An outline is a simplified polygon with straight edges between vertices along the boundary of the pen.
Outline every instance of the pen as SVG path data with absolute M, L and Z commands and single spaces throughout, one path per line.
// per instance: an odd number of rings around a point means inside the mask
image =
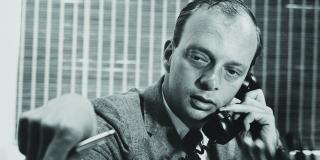
M 100 145 L 104 142 L 105 138 L 106 137 L 115 133 L 115 130 L 111 130 L 104 132 L 97 135 L 91 137 L 80 142 L 76 145 L 75 150 L 76 152 L 80 152 L 87 149 L 92 147 L 96 145 Z

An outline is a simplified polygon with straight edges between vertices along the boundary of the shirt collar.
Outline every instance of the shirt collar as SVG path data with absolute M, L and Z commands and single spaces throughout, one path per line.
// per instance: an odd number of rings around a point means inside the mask
M 161 90 L 163 102 L 171 120 L 175 128 L 181 139 L 189 132 L 189 128 L 179 119 L 180 118 L 176 116 L 170 108 L 167 103 L 164 96 L 163 90 L 163 86 L 162 84 Z
M 179 117 L 178 118 L 170 108 L 165 99 L 163 89 L 163 85 L 162 83 L 161 91 L 163 102 L 171 120 L 175 128 L 181 139 L 183 139 L 185 135 L 189 132 L 190 129 L 187 126 L 187 125 L 182 122 Z M 200 129 L 200 131 L 203 137 L 203 144 L 206 145 L 207 145 L 209 140 L 207 136 L 203 133 L 202 129 Z

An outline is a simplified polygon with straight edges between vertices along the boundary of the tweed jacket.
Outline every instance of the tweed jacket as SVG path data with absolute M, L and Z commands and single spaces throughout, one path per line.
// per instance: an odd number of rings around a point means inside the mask
M 97 116 L 98 126 L 98 132 L 103 132 L 113 128 L 116 132 L 114 135 L 110 136 L 105 139 L 104 143 L 89 150 L 81 154 L 81 158 L 87 160 L 106 160 L 110 159 L 121 160 L 133 160 L 140 159 L 138 160 L 180 159 L 186 155 L 181 146 L 181 140 L 165 108 L 161 94 L 161 86 L 163 78 L 143 91 L 133 89 L 126 93 L 93 100 L 93 104 Z M 234 138 L 233 140 L 224 145 L 209 144 L 208 156 L 212 159 L 231 160 L 242 159 L 238 144 Z

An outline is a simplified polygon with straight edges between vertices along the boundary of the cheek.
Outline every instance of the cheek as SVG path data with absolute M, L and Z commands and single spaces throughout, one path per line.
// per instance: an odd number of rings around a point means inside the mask
M 193 68 L 188 62 L 188 61 L 182 58 L 179 60 L 174 63 L 173 62 L 171 73 L 170 73 L 173 78 L 173 83 L 177 84 L 177 86 L 185 88 L 189 88 L 193 86 L 194 86 L 196 80 L 198 75 L 198 71 Z
M 228 82 L 224 84 L 224 86 L 221 91 L 222 91 L 220 95 L 223 100 L 223 102 L 222 102 L 224 105 L 230 103 L 230 102 L 234 97 L 238 91 L 241 85 L 241 83 L 237 83 L 233 84 L 229 82 L 228 84 Z

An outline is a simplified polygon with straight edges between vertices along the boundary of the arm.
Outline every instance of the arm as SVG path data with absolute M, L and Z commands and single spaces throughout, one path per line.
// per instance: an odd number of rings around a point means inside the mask
M 44 106 L 31 111 L 25 112 L 21 117 L 19 122 L 18 139 L 19 151 L 25 155 L 27 159 L 37 160 L 44 159 L 56 159 L 62 160 L 66 159 L 71 149 L 80 141 L 96 134 L 97 130 L 97 124 L 93 106 L 87 99 L 78 95 L 71 94 L 69 95 L 65 95 L 50 101 Z
M 257 89 L 249 92 L 246 94 L 245 99 L 241 104 L 232 104 L 220 109 L 223 111 L 229 111 L 233 112 L 237 114 L 246 114 L 245 119 L 244 117 L 243 123 L 245 130 L 241 136 L 239 137 L 242 142 L 242 148 L 247 154 L 251 155 L 258 154 L 254 151 L 261 150 L 258 152 L 267 151 L 263 154 L 267 154 L 274 158 L 276 152 L 278 148 L 282 146 L 280 141 L 278 132 L 275 126 L 275 120 L 272 109 L 266 105 L 265 98 L 263 93 L 261 89 Z M 256 123 L 259 127 L 253 130 L 251 123 Z M 258 137 L 254 137 L 257 135 L 253 132 L 258 130 Z

